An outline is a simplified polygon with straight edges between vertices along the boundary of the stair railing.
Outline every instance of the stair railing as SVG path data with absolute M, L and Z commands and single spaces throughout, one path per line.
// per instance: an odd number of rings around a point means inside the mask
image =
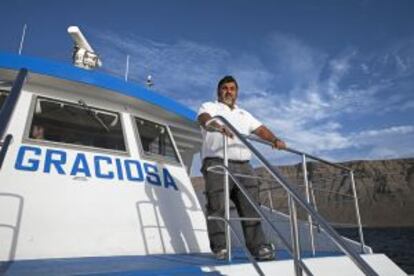
M 303 269 L 309 275 L 313 275 L 307 267 L 295 252 L 296 248 L 292 248 L 288 242 L 274 224 L 263 212 L 260 207 L 250 196 L 248 192 L 240 183 L 237 179 L 235 174 L 232 173 L 226 165 L 216 165 L 214 166 L 210 166 L 207 170 L 212 172 L 221 173 L 227 176 L 229 176 L 242 193 L 258 214 L 260 218 L 245 218 L 247 217 L 239 218 L 222 218 L 215 216 L 209 216 L 208 219 L 211 220 L 221 220 L 225 222 L 226 226 L 231 228 L 230 221 L 236 220 L 237 221 L 244 221 L 263 220 L 268 223 L 271 228 L 278 236 L 290 255 L 294 258 L 295 266 L 295 270 L 299 269 Z M 251 256 L 248 250 L 241 242 L 241 238 L 237 238 L 242 245 L 245 252 L 247 256 Z M 228 261 L 231 262 L 231 247 L 227 247 L 228 251 Z M 217 169 L 223 169 L 225 172 L 217 171 Z M 229 198 L 225 198 L 225 202 L 229 202 Z M 227 237 L 227 240 L 231 239 Z
M 361 219 L 358 196 L 357 195 L 353 169 L 339 164 L 336 164 L 326 160 L 307 153 L 290 148 L 286 148 L 285 151 L 301 156 L 302 160 L 302 164 L 303 180 L 305 187 L 306 199 L 309 204 L 315 204 L 314 208 L 316 209 L 316 204 L 314 194 L 314 190 L 311 183 L 308 178 L 307 163 L 307 159 L 309 159 L 317 161 L 346 172 L 350 176 L 351 188 L 353 195 L 354 206 L 356 214 L 361 253 L 365 252 L 366 245 L 365 243 L 362 224 Z M 308 212 L 308 219 L 309 229 L 311 240 L 312 253 L 315 255 L 315 246 L 313 228 L 313 221 L 312 217 Z M 266 145 L 272 146 L 273 145 L 269 142 L 254 136 L 248 135 L 250 136 L 242 135 L 247 139 Z
M 268 171 L 273 178 L 278 181 L 287 193 L 289 198 L 289 206 L 291 217 L 291 224 L 293 244 L 294 246 L 293 250 L 288 246 L 289 251 L 293 255 L 294 261 L 295 274 L 298 276 L 302 275 L 302 270 L 309 275 L 312 275 L 300 257 L 300 242 L 298 235 L 296 209 L 295 204 L 299 204 L 325 231 L 328 236 L 351 260 L 365 275 L 378 275 L 361 256 L 350 247 L 343 239 L 316 210 L 298 193 L 284 176 L 280 172 L 277 168 L 273 167 L 267 159 L 248 141 L 246 137 L 237 131 L 234 126 L 227 121 L 223 116 L 215 116 L 206 123 L 206 128 L 211 128 L 210 124 L 214 121 L 218 121 L 225 125 L 258 159 Z M 230 176 L 234 182 L 243 193 L 256 210 L 260 217 L 268 223 L 273 231 L 283 239 L 279 232 L 274 225 L 261 211 L 257 204 L 249 196 L 243 188 L 228 169 L 227 146 L 227 136 L 223 134 L 224 144 L 223 151 L 224 163 L 221 167 L 225 170 L 225 208 L 226 235 L 227 245 L 229 254 L 228 259 L 231 260 L 231 247 L 229 243 L 230 228 L 229 187 L 228 182 Z M 312 156 L 313 159 L 326 163 L 328 161 Z M 288 151 L 302 154 L 301 152 L 291 149 L 287 149 Z M 331 163 L 337 167 L 346 167 Z M 351 181 L 353 178 L 353 174 L 351 174 Z M 207 219 L 215 219 L 211 217 Z

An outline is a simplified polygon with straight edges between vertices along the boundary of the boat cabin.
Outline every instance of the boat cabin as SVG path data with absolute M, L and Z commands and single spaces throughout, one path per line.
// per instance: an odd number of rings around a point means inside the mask
M 0 54 L 0 108 L 4 106 L 21 68 L 27 69 L 20 95 L 15 103 L 4 134 L 13 136 L 0 169 L 0 261 L 28 259 L 94 256 L 137 255 L 164 253 L 209 252 L 205 218 L 190 181 L 189 172 L 194 154 L 199 150 L 201 139 L 194 112 L 186 107 L 144 87 L 104 74 L 46 60 L 10 54 Z

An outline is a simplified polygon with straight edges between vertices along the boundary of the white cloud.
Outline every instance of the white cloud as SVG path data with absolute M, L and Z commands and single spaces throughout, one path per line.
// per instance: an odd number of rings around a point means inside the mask
M 383 114 L 396 109 L 409 109 L 412 101 L 402 103 L 408 96 L 403 94 L 392 95 L 385 98 L 378 96 L 385 91 L 392 88 L 393 83 L 386 81 L 369 85 L 343 84 L 348 74 L 355 70 L 358 51 L 354 50 L 348 50 L 338 57 L 324 60 L 327 67 L 316 65 L 311 69 L 313 65 L 312 58 L 305 58 L 308 62 L 307 66 L 309 75 L 302 77 L 308 81 L 306 87 L 302 84 L 292 88 L 292 90 L 301 90 L 301 93 L 291 93 L 288 99 L 278 95 L 262 98 L 254 97 L 244 100 L 243 104 L 250 110 L 256 110 L 259 117 L 267 124 L 271 126 L 287 139 L 290 145 L 311 153 L 324 155 L 346 149 L 353 152 L 354 158 L 367 158 L 384 157 L 384 140 L 392 141 L 394 139 L 387 134 L 383 139 L 368 139 L 367 135 L 374 133 L 378 130 L 369 130 L 356 134 L 343 131 L 344 117 L 351 116 L 359 116 L 362 121 L 377 114 Z M 402 132 L 408 127 L 395 127 L 381 131 L 396 132 L 405 140 L 401 145 L 394 145 L 393 156 L 406 155 L 403 148 L 413 146 L 414 137 L 412 131 Z M 362 146 L 374 149 L 368 154 L 356 149 Z M 360 62 L 359 67 L 368 73 L 368 65 Z M 312 55 L 323 56 L 319 53 L 307 50 L 301 52 Z M 285 56 L 285 60 L 295 61 L 294 52 L 291 56 Z M 293 49 L 301 48 L 296 45 L 301 42 L 295 39 Z M 361 143 L 355 143 L 357 137 L 367 142 Z M 350 155 L 346 154 L 336 155 L 335 159 Z M 288 47 L 286 39 L 282 37 L 284 44 Z M 290 51 L 281 51 L 285 54 Z M 274 104 L 269 107 L 269 103 Z
M 412 145 L 414 136 L 414 125 L 403 125 L 401 126 L 394 126 L 386 128 L 369 130 L 362 131 L 351 135 L 352 144 L 358 148 L 369 147 L 369 152 L 364 157 L 369 159 L 382 158 L 392 158 L 414 156 L 414 149 Z
M 400 106 L 400 110 L 403 111 L 410 109 L 414 109 L 414 100 L 410 100 L 410 101 L 403 102 Z
M 359 139 L 364 140 L 368 138 L 384 137 L 384 135 L 398 135 L 402 134 L 402 135 L 414 132 L 414 126 L 408 125 L 404 126 L 395 126 L 387 128 L 373 130 L 369 130 L 363 131 L 354 136 Z
M 362 71 L 366 74 L 368 74 L 370 72 L 369 69 L 368 65 L 367 65 L 364 63 L 362 63 L 361 66 Z
M 277 74 L 279 78 L 285 79 L 298 87 L 306 86 L 318 79 L 325 62 L 327 55 L 305 44 L 298 38 L 294 36 L 278 32 L 274 32 L 268 39 L 266 45 L 268 53 L 266 53 L 270 58 L 269 63 L 272 65 L 271 70 Z M 301 92 L 293 90 L 289 93 L 296 92 Z
M 366 55 L 353 48 L 348 48 L 339 54 L 333 56 L 311 47 L 294 36 L 278 33 L 271 34 L 263 44 L 261 53 L 235 53 L 231 51 L 190 41 L 177 41 L 173 43 L 161 43 L 138 37 L 122 39 L 112 33 L 98 34 L 104 62 L 109 67 L 122 73 L 126 54 L 131 54 L 131 75 L 137 76 L 144 81 L 147 74 L 153 75 L 157 90 L 195 109 L 204 101 L 214 99 L 217 80 L 225 74 L 233 74 L 238 78 L 241 89 L 239 105 L 248 110 L 288 141 L 289 145 L 314 154 L 322 154 L 336 159 L 351 158 L 374 158 L 406 156 L 407 152 L 414 155 L 414 151 L 403 148 L 414 148 L 413 126 L 408 125 L 369 130 L 360 126 L 361 131 L 354 132 L 345 124 L 346 118 L 351 116 L 362 122 L 368 119 L 375 120 L 376 114 L 385 114 L 396 110 L 409 111 L 413 109 L 413 95 L 396 90 L 399 78 L 413 73 L 414 54 L 406 47 L 399 45 L 376 54 Z M 386 71 L 391 63 L 400 69 L 390 72 Z M 399 139 L 399 144 L 392 143 Z
M 100 47 L 103 51 L 103 58 L 105 66 L 123 74 L 127 54 L 131 56 L 130 61 L 130 79 L 139 80 L 142 84 L 145 80 L 147 75 L 152 75 L 155 84 L 154 89 L 162 92 L 162 93 L 180 100 L 188 100 L 189 96 L 201 95 L 205 95 L 208 89 L 213 93 L 212 88 L 216 80 L 223 70 L 221 66 L 226 64 L 230 54 L 223 50 L 203 45 L 189 41 L 178 41 L 173 44 L 160 43 L 139 37 L 134 37 L 127 39 L 123 39 L 112 33 L 102 33 L 98 35 L 100 43 Z

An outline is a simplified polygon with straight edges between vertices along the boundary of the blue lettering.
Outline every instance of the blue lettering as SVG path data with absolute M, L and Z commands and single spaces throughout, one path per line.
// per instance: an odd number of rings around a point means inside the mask
M 99 178 L 112 179 L 114 178 L 114 173 L 110 171 L 105 174 L 103 173 L 101 169 L 100 164 L 101 161 L 105 161 L 108 164 L 112 164 L 112 162 L 111 158 L 103 156 L 95 156 L 94 159 L 95 168 L 96 172 L 96 176 Z
M 29 151 L 32 151 L 34 155 L 38 156 L 42 154 L 40 148 L 33 147 L 27 146 L 21 146 L 18 153 L 15 164 L 15 169 L 20 170 L 30 171 L 34 171 L 38 170 L 39 166 L 39 160 L 33 159 L 29 159 L 27 160 L 27 164 L 23 164 L 24 162 L 25 153 Z
M 63 170 L 62 165 L 66 163 L 66 152 L 57 150 L 52 150 L 48 149 L 46 152 L 44 168 L 44 172 L 46 173 L 50 173 L 52 165 L 55 167 L 56 171 L 60 174 L 65 174 L 65 171 Z M 53 158 L 53 156 L 55 156 L 58 158 Z
M 86 175 L 84 176 L 90 177 L 91 175 L 90 171 L 85 155 L 82 153 L 78 153 L 73 164 L 72 169 L 70 174 L 73 175 L 77 175 L 78 173 L 82 173 Z
M 125 166 L 127 179 L 131 181 L 143 181 L 144 179 L 144 178 L 140 162 L 135 160 L 125 160 L 124 162 Z M 133 175 L 133 174 L 131 166 L 136 168 L 137 175 Z
M 119 180 L 123 180 L 124 179 L 122 167 L 121 160 L 117 158 L 116 157 L 115 162 L 117 170 L 118 178 Z
M 176 182 L 170 172 L 166 168 L 162 168 L 162 175 L 159 175 L 161 168 L 159 169 L 156 164 L 152 164 L 144 162 L 142 163 L 138 160 L 122 160 L 119 158 L 112 158 L 108 156 L 97 156 L 92 157 L 94 161 L 95 177 L 103 179 L 112 179 L 116 178 L 120 180 L 128 179 L 128 181 L 143 182 L 144 180 L 150 184 L 158 186 L 162 186 L 167 189 L 171 188 L 177 191 L 179 190 Z M 26 146 L 21 146 L 18 151 L 14 167 L 18 170 L 29 171 L 38 171 L 41 164 L 42 149 L 38 147 Z M 45 155 L 43 173 L 50 173 L 54 171 L 62 175 L 66 174 L 65 170 L 69 170 L 67 162 L 67 152 L 59 150 L 46 149 Z M 75 176 L 81 174 L 91 178 L 91 171 L 85 153 L 77 153 L 70 171 L 70 175 Z
M 150 183 L 154 185 L 161 186 L 161 182 L 160 178 L 158 174 L 158 168 L 154 165 L 148 163 L 144 163 L 144 168 L 146 175 L 146 180 Z
M 172 186 L 175 190 L 179 190 L 178 189 L 175 182 L 173 178 L 169 172 L 166 168 L 163 168 L 164 187 L 167 188 L 170 186 Z

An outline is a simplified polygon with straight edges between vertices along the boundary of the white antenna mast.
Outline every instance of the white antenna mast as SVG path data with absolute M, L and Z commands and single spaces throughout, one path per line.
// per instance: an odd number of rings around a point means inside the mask
M 25 36 L 26 32 L 27 24 L 24 24 L 22 35 L 20 43 L 19 50 L 18 54 L 21 55 L 23 47 Z
M 125 82 L 129 81 L 128 80 L 129 68 L 129 60 L 130 56 L 128 55 L 127 54 L 126 62 L 125 77 Z

